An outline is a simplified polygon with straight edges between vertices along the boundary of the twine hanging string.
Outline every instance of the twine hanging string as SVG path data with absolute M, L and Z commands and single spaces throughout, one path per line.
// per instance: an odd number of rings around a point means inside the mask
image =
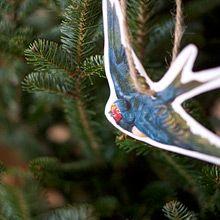
M 128 65 L 131 78 L 133 82 L 134 86 L 138 92 L 139 92 L 146 95 L 156 96 L 156 92 L 150 89 L 149 85 L 146 82 L 145 78 L 139 75 L 136 71 L 134 61 L 132 56 L 132 52 L 131 39 L 130 33 L 128 29 L 127 17 L 126 8 L 126 0 L 121 0 L 121 5 L 123 17 L 123 29 L 124 27 L 126 45 L 125 50 L 128 62 Z
M 126 8 L 126 0 L 122 0 L 120 1 L 122 10 L 123 18 L 123 26 L 125 34 L 125 40 L 127 44 L 127 47 L 125 47 L 126 56 L 127 56 L 130 75 L 134 85 L 138 92 L 142 93 L 142 94 L 154 96 L 156 97 L 156 92 L 152 90 L 151 90 L 144 77 L 140 76 L 136 71 L 134 61 L 132 55 L 131 38 L 130 33 L 128 29 L 127 17 Z M 178 54 L 182 37 L 184 32 L 183 25 L 182 4 L 182 0 L 176 0 L 176 8 L 175 25 L 174 40 L 174 44 L 172 52 L 172 62 L 174 61 Z
M 182 0 L 176 0 L 176 8 L 175 25 L 174 40 L 174 44 L 172 52 L 172 59 L 171 63 L 173 63 L 178 54 L 182 37 L 184 32 L 183 24 L 183 20 L 182 5 Z

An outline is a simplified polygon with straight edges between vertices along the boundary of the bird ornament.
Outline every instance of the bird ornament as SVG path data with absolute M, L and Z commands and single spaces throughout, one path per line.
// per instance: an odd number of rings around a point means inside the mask
M 149 78 L 134 51 L 132 49 L 132 55 L 136 71 L 139 76 L 144 77 L 151 90 L 156 91 L 156 96 L 148 95 L 138 92 L 133 83 L 130 76 L 128 62 L 125 49 L 128 45 L 124 37 L 123 18 L 122 11 L 118 0 L 103 0 L 103 10 L 104 42 L 105 40 L 104 52 L 105 70 L 110 89 L 110 96 L 105 108 L 105 114 L 108 120 L 118 129 L 127 135 L 133 138 L 144 142 L 156 147 L 184 155 L 206 161 L 215 164 L 220 165 L 220 137 L 210 131 L 199 123 L 185 111 L 181 104 L 185 101 L 200 94 L 216 89 L 220 88 L 220 67 L 204 70 L 197 72 L 192 71 L 195 60 L 197 56 L 197 47 L 191 44 L 185 47 L 180 53 L 160 81 L 154 82 Z

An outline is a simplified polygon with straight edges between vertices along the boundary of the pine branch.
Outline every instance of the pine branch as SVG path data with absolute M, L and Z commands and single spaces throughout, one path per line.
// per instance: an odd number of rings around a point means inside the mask
M 42 211 L 46 208 L 47 204 L 45 195 L 34 178 L 30 173 L 25 173 L 21 171 L 17 170 L 7 170 L 3 178 L 3 182 L 0 186 L 0 218 L 14 220 L 28 220 L 35 216 L 39 215 Z
M 106 78 L 105 73 L 105 72 L 103 56 L 97 55 L 95 56 L 91 56 L 91 57 L 86 59 L 82 64 L 81 68 L 81 72 L 80 76 L 83 77 L 89 77 L 90 81 L 92 81 L 91 76 L 98 75 L 100 77 Z
M 172 158 L 172 155 L 164 151 L 160 151 L 161 155 L 163 156 L 176 172 L 180 174 L 180 176 L 184 178 L 185 180 L 189 185 L 193 194 L 195 195 L 200 206 L 201 208 L 204 204 L 203 203 L 204 199 L 203 196 L 204 196 L 201 192 L 200 188 L 198 187 L 198 183 L 194 180 L 196 180 L 196 176 L 194 175 L 192 167 L 187 167 L 187 164 L 183 163 L 184 164 L 178 163 L 178 156 L 176 160 L 174 153 Z M 183 159 L 182 162 L 184 162 Z
M 143 63 L 146 59 L 146 55 L 145 50 L 146 46 L 148 43 L 149 34 L 152 30 L 154 22 L 153 23 L 156 4 L 156 1 L 154 0 L 149 1 L 145 0 L 129 0 L 131 1 L 127 1 L 127 12 L 128 22 L 130 29 L 130 30 L 132 37 L 132 42 L 138 56 Z
M 27 210 L 27 204 L 24 197 L 23 193 L 17 188 L 13 188 L 14 193 L 16 198 L 17 198 L 17 204 L 19 207 L 20 211 L 20 215 L 19 217 L 23 220 L 30 220 L 31 218 L 29 212 L 29 210 Z
M 100 159 L 99 146 L 94 134 L 93 129 L 89 122 L 91 118 L 87 104 L 90 100 L 91 95 L 85 85 L 86 80 L 80 78 L 87 76 L 89 77 L 95 74 L 100 75 L 104 69 L 102 58 L 98 56 L 92 57 L 86 60 L 85 59 L 90 53 L 94 49 L 93 44 L 94 35 L 96 31 L 97 22 L 100 14 L 100 10 L 101 2 L 99 1 L 85 0 L 72 2 L 72 6 L 69 6 L 65 15 L 66 19 L 62 26 L 62 32 L 66 35 L 62 39 L 63 45 L 59 47 L 56 43 L 40 40 L 36 41 L 25 51 L 28 61 L 37 67 L 36 71 L 49 71 L 50 74 L 42 77 L 42 73 L 35 73 L 26 78 L 24 83 L 25 89 L 30 91 L 34 89 L 40 91 L 45 90 L 49 92 L 59 92 L 66 95 L 77 96 L 76 102 L 68 103 L 67 111 L 69 115 L 73 116 L 73 112 L 77 113 L 75 118 L 66 117 L 73 122 L 74 126 L 71 126 L 77 129 L 76 123 L 81 129 L 81 134 L 84 132 L 83 138 L 87 137 L 87 146 L 91 146 L 98 158 Z M 60 70 L 72 77 L 72 82 L 74 85 L 75 93 L 69 93 L 69 84 L 66 86 L 64 81 L 56 77 L 51 77 Z M 78 69 L 74 69 L 76 65 Z
M 23 56 L 23 52 L 26 47 L 27 46 L 29 42 L 27 37 L 23 35 L 19 35 L 12 37 L 9 42 L 9 46 L 11 53 L 17 54 L 21 56 Z
M 45 91 L 49 93 L 55 93 L 55 94 L 68 96 L 72 98 L 76 98 L 78 97 L 77 95 L 73 93 L 74 87 L 73 81 L 69 78 L 65 77 L 54 77 L 53 75 L 45 73 L 33 73 L 26 76 L 22 84 L 23 84 L 23 90 L 26 91 L 30 92 L 39 91 Z
M 69 99 L 65 99 L 64 102 L 64 108 L 66 112 L 69 123 L 74 134 L 78 137 L 80 137 L 81 140 L 84 144 L 84 146 L 90 146 L 93 150 L 95 154 L 99 161 L 101 161 L 100 148 L 99 144 L 95 135 L 93 127 L 92 128 L 91 123 L 95 114 L 92 110 L 89 110 L 89 105 L 91 101 L 92 96 L 89 90 L 88 83 L 86 79 L 77 79 L 76 85 L 75 90 L 76 88 L 76 94 L 78 95 L 78 99 L 74 102 L 73 102 Z
M 206 189 L 206 193 L 209 195 L 213 195 L 216 189 L 220 187 L 220 167 L 212 165 L 208 165 L 202 168 L 201 173 L 200 182 L 205 189 Z
M 62 44 L 63 42 L 63 47 L 68 53 L 73 55 L 74 60 L 78 66 L 87 57 L 91 55 L 95 47 L 94 41 L 94 37 L 97 25 L 97 22 L 100 15 L 101 9 L 101 1 L 97 0 L 77 0 L 73 2 L 72 1 L 72 5 L 68 7 L 64 16 L 66 18 L 62 25 L 61 32 L 65 35 L 61 38 Z
M 135 139 L 129 137 L 125 135 L 121 132 L 118 132 L 118 135 L 116 137 L 116 143 L 119 147 L 119 148 L 124 150 L 128 153 L 133 152 L 131 151 L 136 151 L 137 153 L 137 155 L 145 155 L 149 153 L 149 152 L 152 148 L 153 147 L 145 143 L 139 141 Z
M 179 186 L 184 185 L 185 191 L 186 189 L 191 193 L 194 195 L 198 203 L 199 207 L 203 208 L 204 204 L 205 204 L 205 200 L 203 192 L 200 187 L 198 177 L 198 173 L 201 168 L 201 164 L 202 162 L 196 160 L 192 161 L 192 158 L 185 157 L 177 154 L 172 153 L 157 149 L 153 149 L 152 154 L 148 155 L 147 156 L 151 166 L 160 177 L 161 178 L 172 182 L 177 186 Z M 155 166 L 155 159 L 157 163 L 157 166 Z
M 162 209 L 165 214 L 166 217 L 171 220 L 197 220 L 196 214 L 194 212 L 190 211 L 188 211 L 188 207 L 187 209 L 184 205 L 177 201 L 172 201 L 168 203 Z
M 76 81 L 76 91 L 78 95 L 78 98 L 74 109 L 75 111 L 75 117 L 71 118 L 70 115 L 72 115 L 73 109 L 66 108 L 67 110 L 68 115 L 67 117 L 70 123 L 71 124 L 75 126 L 71 126 L 76 133 L 78 130 L 82 130 L 78 133 L 87 140 L 87 146 L 91 146 L 97 158 L 99 164 L 102 160 L 100 149 L 100 146 L 96 136 L 94 132 L 93 126 L 91 124 L 93 120 L 92 115 L 94 115 L 93 111 L 89 110 L 88 106 L 90 101 L 91 101 L 91 94 L 88 89 L 85 83 L 87 81 L 83 79 L 78 78 Z M 81 67 L 82 68 L 80 73 L 79 74 L 80 78 L 86 75 L 90 77 L 95 74 L 97 74 L 101 76 L 101 72 L 104 71 L 103 59 L 99 56 L 94 56 L 96 57 L 91 57 L 88 59 L 86 59 Z M 79 122 L 78 120 L 78 127 L 76 127 L 74 123 L 73 118 L 80 120 Z
M 214 208 L 215 206 L 219 207 L 220 203 L 220 167 L 212 165 L 208 165 L 204 167 L 203 168 L 201 172 L 200 183 L 202 186 L 206 196 L 206 201 L 205 208 Z
M 147 42 L 148 34 L 151 28 L 150 29 L 149 19 L 153 16 L 154 12 L 154 11 L 150 6 L 151 3 L 152 5 L 152 1 L 150 4 L 148 0 L 140 0 L 140 3 L 138 17 L 139 22 L 137 34 L 137 41 L 136 46 L 137 50 L 137 54 L 140 60 L 143 62 L 145 58 L 146 54 L 144 50 L 144 49 L 146 46 Z
M 137 37 L 138 25 L 136 24 L 139 24 L 139 11 L 140 1 L 135 0 L 131 0 L 126 2 L 127 6 L 127 14 L 128 24 L 131 34 L 135 41 L 136 35 Z
M 29 43 L 30 39 L 33 35 L 33 31 L 32 28 L 26 26 L 22 26 L 16 29 L 14 29 L 13 24 L 7 20 L 5 21 L 1 21 L 0 24 L 0 36 L 1 34 L 0 43 L 0 52 L 3 53 L 8 54 L 14 57 L 19 57 L 19 58 L 23 56 L 23 52 Z
M 84 103 L 82 97 L 81 99 L 81 94 L 79 86 L 78 89 L 78 93 L 80 98 L 77 101 L 77 106 L 80 118 L 81 118 L 83 126 L 85 130 L 90 141 L 90 144 L 96 155 L 100 163 L 101 160 L 100 147 L 92 130 L 92 128 L 89 122 L 89 119 L 87 115 L 86 110 L 84 107 Z
M 94 163 L 91 160 L 85 159 L 80 160 L 71 162 L 61 163 L 58 159 L 50 157 L 40 157 L 38 158 L 33 160 L 29 163 L 29 167 L 32 172 L 34 173 L 35 177 L 46 179 L 50 177 L 52 178 L 50 179 L 58 177 L 62 179 L 69 179 L 73 178 L 79 174 L 79 172 L 82 176 L 83 172 L 89 173 L 87 172 L 91 171 L 94 167 Z
M 50 211 L 49 212 L 38 217 L 37 220 L 74 220 L 96 220 L 99 218 L 95 215 L 94 210 L 94 209 L 91 205 L 85 204 L 83 205 L 74 205 L 70 206 L 70 205 L 64 208 L 60 208 Z
M 31 64 L 32 64 L 36 67 L 35 70 L 40 71 L 46 71 L 56 69 L 54 70 L 59 70 L 66 73 L 70 75 L 72 75 L 72 71 L 74 70 L 74 66 L 75 60 L 74 62 L 73 57 L 66 53 L 57 43 L 51 42 L 44 40 L 39 39 L 29 46 L 29 49 L 25 50 L 25 54 L 27 62 Z

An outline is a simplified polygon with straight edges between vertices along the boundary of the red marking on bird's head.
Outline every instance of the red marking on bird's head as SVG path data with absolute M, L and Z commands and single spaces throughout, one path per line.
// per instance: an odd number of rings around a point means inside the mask
M 122 116 L 119 109 L 117 108 L 116 104 L 112 104 L 111 106 L 111 110 L 110 113 L 112 117 L 113 117 L 117 124 L 119 124 L 119 123 L 123 117 Z

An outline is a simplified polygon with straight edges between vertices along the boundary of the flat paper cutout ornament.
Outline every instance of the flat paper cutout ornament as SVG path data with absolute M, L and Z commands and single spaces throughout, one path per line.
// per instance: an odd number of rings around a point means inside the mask
M 125 48 L 127 45 L 125 41 L 123 25 L 123 18 L 119 2 L 118 0 L 103 0 L 103 16 L 104 24 L 105 46 L 104 50 L 105 58 L 105 69 L 110 89 L 110 96 L 105 109 L 105 114 L 108 119 L 113 125 L 124 133 L 136 139 L 147 143 L 156 147 L 185 155 L 220 165 L 220 138 L 200 124 L 189 115 L 185 111 L 181 105 L 184 101 L 205 92 L 216 89 L 220 87 L 220 68 L 216 68 L 200 71 L 195 73 L 192 71 L 193 65 L 197 55 L 197 48 L 193 45 L 189 45 L 182 50 L 162 79 L 158 82 L 153 82 L 147 75 L 140 62 L 133 51 L 132 52 L 136 70 L 144 77 L 151 90 L 157 93 L 157 98 L 150 96 L 141 94 L 135 88 L 130 77 Z

